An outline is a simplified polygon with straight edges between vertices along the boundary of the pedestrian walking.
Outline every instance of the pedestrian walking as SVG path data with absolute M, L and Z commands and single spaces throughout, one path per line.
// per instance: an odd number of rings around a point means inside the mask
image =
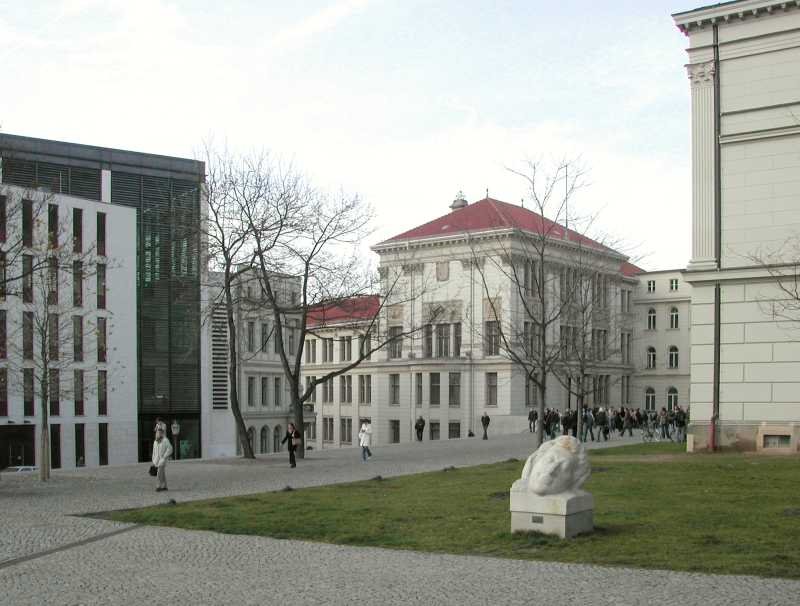
M 423 441 L 423 435 L 426 423 L 422 416 L 420 415 L 416 422 L 414 426 L 416 433 L 418 441 Z
M 484 412 L 484 414 L 481 418 L 481 422 L 483 430 L 483 440 L 488 440 L 487 433 L 488 427 L 490 423 L 490 418 L 488 413 Z
M 529 428 L 529 432 L 533 433 L 535 429 L 538 415 L 537 410 L 531 409 L 528 414 Z
M 154 431 L 154 435 L 159 429 L 163 431 L 165 436 L 166 436 L 166 430 L 167 428 L 165 423 L 161 417 L 157 417 L 155 422 Z
M 593 428 L 594 424 L 594 415 L 591 409 L 584 407 L 583 417 L 582 422 L 582 441 L 586 443 L 587 435 L 591 436 L 592 441 L 596 440 L 595 439 Z
M 366 422 L 362 424 L 361 429 L 358 435 L 359 439 L 359 444 L 361 448 L 362 462 L 367 463 L 368 458 L 372 456 L 370 451 L 372 430 L 371 429 L 371 425 Z
M 155 434 L 155 439 L 153 445 L 152 460 L 152 464 L 157 470 L 157 477 L 158 483 L 156 491 L 159 492 L 168 490 L 165 470 L 167 461 L 174 451 L 168 439 L 166 439 L 164 429 L 157 428 Z
M 288 448 L 290 464 L 290 468 L 296 468 L 296 463 L 295 452 L 296 448 L 302 446 L 302 437 L 294 424 L 295 423 L 288 423 L 286 434 L 281 442 L 281 444 L 288 442 Z

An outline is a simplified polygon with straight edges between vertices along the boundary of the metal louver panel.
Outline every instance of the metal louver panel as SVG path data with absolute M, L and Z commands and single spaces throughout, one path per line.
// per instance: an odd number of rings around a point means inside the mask
M 74 196 L 95 200 L 101 200 L 101 171 L 97 169 L 73 167 L 70 170 L 69 193 Z
M 229 395 L 228 390 L 228 340 L 227 319 L 224 307 L 219 306 L 214 309 L 212 320 L 212 345 L 211 349 L 212 367 L 212 407 L 216 409 L 224 409 L 228 408 Z
M 3 182 L 28 188 L 35 188 L 36 176 L 36 162 L 7 157 L 3 157 L 2 172 Z

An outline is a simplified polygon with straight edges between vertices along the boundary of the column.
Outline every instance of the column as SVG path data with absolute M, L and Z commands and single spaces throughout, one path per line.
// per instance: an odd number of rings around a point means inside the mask
M 705 63 L 687 65 L 688 76 L 691 84 L 692 116 L 692 255 L 688 270 L 703 270 L 716 269 L 715 252 L 714 197 L 715 176 L 714 171 L 715 136 L 714 119 L 714 87 L 715 69 L 713 60 Z

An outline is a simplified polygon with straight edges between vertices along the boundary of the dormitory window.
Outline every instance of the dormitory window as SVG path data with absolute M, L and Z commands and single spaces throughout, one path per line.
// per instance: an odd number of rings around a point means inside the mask
M 647 283 L 647 292 L 650 293 L 654 293 L 655 291 L 655 281 L 650 279 Z
M 656 365 L 656 351 L 654 347 L 648 347 L 646 357 L 646 369 L 654 369 Z
M 670 279 L 670 291 L 677 291 L 678 289 L 678 279 Z
M 497 373 L 486 373 L 486 406 L 495 407 L 497 406 Z
M 448 393 L 449 403 L 449 407 L 460 407 L 460 398 L 461 372 L 454 372 L 449 374 L 449 389 Z
M 679 366 L 679 352 L 677 346 L 670 346 L 669 351 L 669 357 L 668 361 L 670 369 L 677 369 Z
M 429 380 L 429 392 L 430 406 L 440 406 L 440 373 L 430 373 Z
M 647 313 L 647 330 L 656 330 L 656 312 L 654 308 L 650 308 Z
M 679 313 L 677 307 L 672 307 L 670 313 L 670 329 L 679 329 Z
M 500 343 L 500 336 L 499 323 L 496 321 L 485 322 L 485 348 L 484 352 L 486 356 L 490 356 L 499 355 Z
M 399 405 L 400 401 L 400 374 L 389 374 L 389 384 L 390 392 L 389 396 L 390 402 L 389 400 L 390 405 Z

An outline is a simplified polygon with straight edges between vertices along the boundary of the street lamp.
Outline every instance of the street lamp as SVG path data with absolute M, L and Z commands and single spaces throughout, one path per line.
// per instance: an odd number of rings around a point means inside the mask
M 171 425 L 171 429 L 175 444 L 174 447 L 174 455 L 175 461 L 179 459 L 178 441 L 178 437 L 180 432 L 180 426 L 177 420 L 178 419 L 174 419 Z

